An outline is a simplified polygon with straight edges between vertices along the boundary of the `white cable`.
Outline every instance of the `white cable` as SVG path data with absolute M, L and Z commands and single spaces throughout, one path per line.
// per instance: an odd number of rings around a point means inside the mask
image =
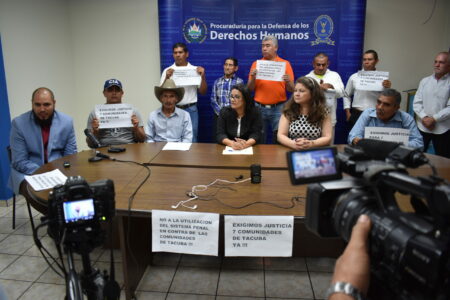
M 186 203 L 199 199 L 197 192 L 201 192 L 205 191 L 211 186 L 219 182 L 222 183 L 234 184 L 243 183 L 250 180 L 252 178 L 249 178 L 234 182 L 230 181 L 221 179 L 217 179 L 215 180 L 211 183 L 207 185 L 197 185 L 193 186 L 190 193 L 187 194 L 192 198 L 185 200 L 180 201 L 175 205 L 170 206 L 174 209 L 178 209 L 181 206 L 194 210 L 199 206 L 195 205 L 191 206 L 185 205 Z

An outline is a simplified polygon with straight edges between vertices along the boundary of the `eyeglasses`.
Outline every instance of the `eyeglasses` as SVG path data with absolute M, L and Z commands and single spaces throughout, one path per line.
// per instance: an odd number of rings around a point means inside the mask
M 239 95 L 230 95 L 230 99 L 232 99 L 241 100 L 243 98 Z

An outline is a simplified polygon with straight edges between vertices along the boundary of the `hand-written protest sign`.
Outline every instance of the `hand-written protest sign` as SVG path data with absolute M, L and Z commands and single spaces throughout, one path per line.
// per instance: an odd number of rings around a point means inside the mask
M 218 240 L 219 214 L 186 212 L 158 210 L 152 210 L 152 252 L 158 252 L 162 251 L 169 252 L 218 256 Z
M 95 110 L 95 114 L 99 121 L 99 128 L 103 129 L 106 128 L 113 128 L 132 127 L 131 118 L 133 114 L 133 107 L 129 104 L 119 103 L 121 104 L 110 104 L 96 105 Z
M 382 91 L 384 87 L 383 87 L 382 83 L 383 81 L 388 79 L 389 77 L 389 72 L 375 71 L 359 71 L 358 74 L 356 82 L 356 89 L 360 90 L 375 91 Z
M 201 82 L 201 77 L 200 75 L 195 68 L 176 68 L 173 73 L 172 78 L 177 86 L 200 86 Z
M 381 140 L 402 143 L 407 146 L 409 141 L 410 131 L 409 129 L 398 128 L 382 127 L 365 127 L 364 138 Z
M 293 234 L 293 216 L 225 216 L 225 256 L 266 256 L 287 257 L 292 256 Z
M 257 64 L 256 68 L 257 70 L 256 79 L 275 81 L 283 81 L 283 78 L 282 78 L 286 71 L 286 64 L 285 62 L 281 62 L 265 60 L 257 60 Z

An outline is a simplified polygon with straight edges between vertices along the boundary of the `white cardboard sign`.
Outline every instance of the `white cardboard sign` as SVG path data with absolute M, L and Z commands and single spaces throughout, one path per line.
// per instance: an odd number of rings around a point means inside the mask
M 410 131 L 409 129 L 398 128 L 382 127 L 365 127 L 364 138 L 380 140 L 394 142 L 398 142 L 402 143 L 407 146 L 409 141 Z

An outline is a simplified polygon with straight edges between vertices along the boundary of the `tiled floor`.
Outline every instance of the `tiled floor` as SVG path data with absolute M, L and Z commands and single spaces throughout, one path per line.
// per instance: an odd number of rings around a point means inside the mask
M 145 275 L 138 288 L 137 296 L 138 300 L 151 299 L 185 300 L 196 299 L 202 300 L 292 299 L 324 299 L 324 293 L 329 285 L 335 260 L 328 258 L 230 258 L 184 255 L 165 253 L 153 253 L 153 265 L 148 268 Z M 17 205 L 16 220 L 16 229 L 12 231 L 12 207 L 0 207 L 0 284 L 5 290 L 10 300 L 14 299 L 27 300 L 43 300 L 64 299 L 65 291 L 64 281 L 49 267 L 35 246 L 31 234 L 29 218 L 24 199 L 20 198 Z M 95 267 L 109 270 L 109 251 L 99 248 L 92 252 L 91 259 Z M 122 266 L 120 260 L 120 253 L 115 251 L 116 280 L 123 286 Z M 49 249 L 53 249 L 52 241 L 43 229 L 42 241 Z M 40 213 L 32 211 L 36 223 L 40 223 Z M 81 260 L 76 260 L 76 266 L 81 270 Z M 125 299 L 123 291 L 120 299 Z

